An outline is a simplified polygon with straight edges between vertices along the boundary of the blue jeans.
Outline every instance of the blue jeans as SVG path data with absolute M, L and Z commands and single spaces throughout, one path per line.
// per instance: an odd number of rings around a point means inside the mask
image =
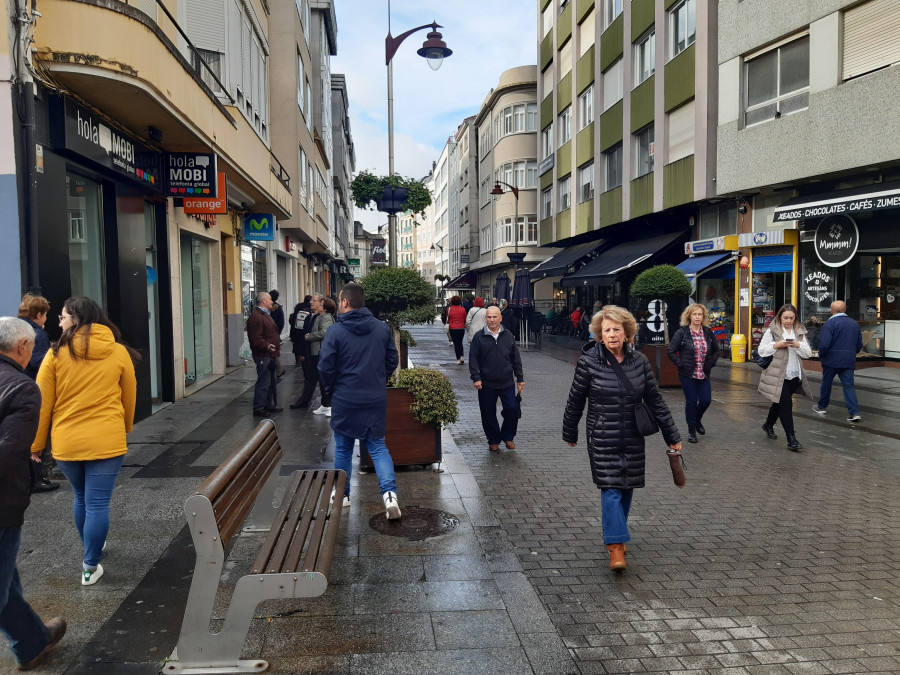
M 687 424 L 689 428 L 694 428 L 711 404 L 711 387 L 709 379 L 707 378 L 701 380 L 679 376 L 685 398 L 685 415 Z
M 73 513 L 76 527 L 84 548 L 84 557 L 83 562 L 86 569 L 94 569 L 100 561 L 103 546 L 109 530 L 109 506 L 116 480 L 124 459 L 124 454 L 116 457 L 98 460 L 78 461 L 58 461 L 59 467 L 72 487 L 74 495 Z
M 839 378 L 842 386 L 844 401 L 850 415 L 854 415 L 859 414 L 858 402 L 855 390 L 854 379 L 854 368 L 843 368 L 839 369 L 826 367 L 823 366 L 822 372 L 823 374 L 820 391 L 820 397 L 818 403 L 818 407 L 824 410 L 829 405 L 832 385 L 836 374 Z
M 627 526 L 627 520 L 630 509 L 633 493 L 633 489 L 624 489 L 608 488 L 601 490 L 601 518 L 604 542 L 606 544 L 624 543 L 630 541 L 630 536 Z
M 24 599 L 16 564 L 21 532 L 19 527 L 0 528 L 0 629 L 7 637 L 12 651 L 19 663 L 26 663 L 32 660 L 43 650 L 47 643 L 47 632 L 43 623 Z
M 517 386 L 514 384 L 504 389 L 495 389 L 485 386 L 478 390 L 478 398 L 483 428 L 489 445 L 498 445 L 502 441 L 514 441 L 517 430 L 519 415 L 519 406 L 516 400 Z M 503 420 L 502 428 L 497 422 L 496 405 L 498 397 L 502 404 L 501 416 Z
M 381 495 L 387 492 L 396 492 L 396 486 L 393 462 L 385 443 L 384 437 L 376 438 L 366 436 L 365 441 L 375 469 Z M 335 454 L 334 465 L 335 469 L 342 470 L 348 475 L 345 491 L 345 497 L 350 495 L 350 477 L 352 473 L 352 461 L 355 438 L 334 431 L 335 445 Z
M 256 366 L 257 376 L 257 380 L 254 388 L 253 411 L 259 411 L 268 408 L 273 408 L 277 406 L 277 388 L 276 361 L 274 357 L 254 357 L 254 362 Z

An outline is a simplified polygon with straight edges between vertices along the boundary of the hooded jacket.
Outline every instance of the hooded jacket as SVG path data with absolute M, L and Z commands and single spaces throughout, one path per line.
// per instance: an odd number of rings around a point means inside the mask
M 31 452 L 43 451 L 50 432 L 54 459 L 65 461 L 78 461 L 106 459 L 127 453 L 126 434 L 132 430 L 136 399 L 136 381 L 133 361 L 124 346 L 116 342 L 110 328 L 97 324 L 92 324 L 78 329 L 73 336 L 72 345 L 78 358 L 73 360 L 68 347 L 61 347 L 57 356 L 50 349 L 40 368 L 37 381 L 42 397 L 39 425 Z M 90 339 L 85 354 L 87 334 Z
M 24 513 L 30 502 L 32 480 L 30 447 L 36 431 L 41 407 L 41 398 L 39 388 L 15 361 L 0 354 L 0 528 L 20 528 L 24 521 Z
M 861 330 L 857 322 L 845 314 L 841 313 L 830 317 L 825 323 L 819 334 L 818 354 L 821 360 L 821 364 L 824 368 L 845 369 L 856 369 L 856 354 L 862 351 L 863 347 Z
M 400 361 L 390 328 L 376 318 L 366 307 L 339 314 L 336 323 L 327 330 L 321 344 L 318 367 L 320 379 L 325 392 L 331 396 L 332 410 L 330 425 L 334 431 L 355 438 L 382 438 L 386 435 L 387 383 Z
M 587 403 L 586 436 L 590 463 L 594 482 L 600 488 L 630 489 L 643 487 L 645 483 L 645 440 L 637 431 L 634 410 L 636 402 L 625 390 L 608 360 L 612 355 L 599 343 L 590 343 L 582 349 L 565 409 L 563 424 L 563 440 L 574 444 L 578 439 L 578 425 Z M 628 344 L 621 367 L 635 390 L 650 407 L 658 423 L 666 444 L 671 445 L 681 440 L 670 412 L 661 395 L 647 358 Z

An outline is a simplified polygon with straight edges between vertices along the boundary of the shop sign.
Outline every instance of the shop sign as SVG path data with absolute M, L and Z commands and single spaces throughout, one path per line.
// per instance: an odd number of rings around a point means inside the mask
M 900 189 L 894 183 L 891 189 L 871 192 L 867 194 L 848 197 L 831 197 L 793 206 L 787 205 L 775 209 L 773 222 L 779 222 L 826 217 L 834 215 L 849 214 L 895 208 L 900 208 Z M 883 187 L 890 187 L 890 183 Z
M 348 259 L 348 263 L 351 267 L 356 266 L 354 267 L 359 267 L 360 265 L 360 259 L 353 258 L 349 258 L 351 259 Z
M 294 252 L 298 251 L 298 246 L 289 236 L 285 236 L 285 251 L 290 252 Z
M 555 154 L 551 154 L 541 161 L 538 166 L 538 175 L 542 175 L 553 168 L 555 164 Z
M 215 153 L 199 153 L 171 152 L 164 155 L 165 177 L 165 193 L 170 196 L 201 195 L 208 197 L 217 197 L 217 157 Z
M 466 253 L 462 253 L 464 254 L 460 254 L 460 264 L 462 265 L 466 265 L 470 264 L 470 254 Z
M 141 144 L 138 140 L 115 129 L 105 120 L 88 109 L 67 98 L 64 104 L 64 145 L 66 149 L 73 151 L 99 164 L 133 180 L 141 182 L 147 187 L 157 190 L 161 189 L 160 170 L 160 155 Z
M 371 251 L 371 263 L 386 263 L 387 261 L 386 240 L 382 238 L 377 238 L 372 240 Z
M 245 215 L 243 225 L 243 235 L 245 240 L 252 241 L 275 241 L 275 218 L 274 214 L 268 214 L 252 213 Z
M 719 251 L 725 250 L 725 237 L 717 237 L 715 238 L 686 242 L 684 246 L 685 254 L 689 255 L 700 252 Z
M 808 274 L 804 277 L 804 285 L 805 283 L 804 295 L 808 300 L 814 303 L 819 304 L 830 295 L 829 286 L 831 278 L 826 272 L 820 271 L 816 271 Z
M 660 299 L 650 300 L 647 306 L 647 314 L 644 324 L 649 335 L 645 336 L 645 342 L 652 344 L 665 343 L 665 324 L 664 315 L 668 308 L 665 302 Z
M 859 243 L 859 234 L 855 221 L 848 216 L 832 216 L 821 221 L 816 230 L 814 240 L 815 252 L 820 261 L 828 267 L 841 267 L 851 260 L 855 254 Z
M 778 230 L 744 233 L 738 235 L 738 247 L 750 247 L 780 245 L 791 244 L 795 242 L 791 233 L 796 233 L 796 230 Z
M 182 200 L 185 213 L 194 214 L 227 214 L 226 177 L 224 172 L 217 173 L 217 188 L 216 197 L 186 197 Z

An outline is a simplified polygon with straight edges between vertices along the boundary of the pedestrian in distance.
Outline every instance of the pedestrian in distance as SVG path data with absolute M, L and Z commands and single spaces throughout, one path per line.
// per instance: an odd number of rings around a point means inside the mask
M 680 318 L 680 327 L 675 333 L 667 349 L 668 357 L 677 367 L 685 399 L 685 415 L 688 428 L 688 443 L 698 443 L 697 434 L 704 435 L 705 429 L 702 423 L 702 417 L 711 404 L 711 384 L 709 379 L 711 370 L 716 364 L 719 356 L 719 348 L 712 332 L 708 325 L 708 314 L 705 306 L 696 302 L 686 308 Z
M 450 305 L 447 309 L 446 315 L 450 338 L 454 347 L 457 363 L 460 365 L 464 364 L 463 340 L 466 332 L 466 322 L 467 316 L 465 311 L 462 306 L 462 301 L 460 295 L 453 295 L 450 300 Z
M 483 298 L 479 297 L 475 297 L 473 307 L 468 310 L 466 321 L 466 330 L 468 343 L 471 344 L 474 336 L 485 327 L 486 311 Z
M 578 332 L 580 324 L 581 319 L 583 314 L 583 310 L 581 306 L 579 306 L 568 316 L 573 326 L 573 331 L 576 336 Z
M 502 298 L 499 302 L 499 307 L 501 311 L 501 323 L 505 330 L 509 331 L 512 335 L 514 339 L 518 341 L 519 337 L 519 323 L 515 312 L 509 305 L 508 301 Z
M 280 336 L 271 314 L 273 304 L 270 293 L 260 291 L 257 295 L 257 306 L 251 313 L 247 322 L 247 333 L 251 351 L 257 373 L 257 379 L 254 390 L 253 407 L 253 415 L 257 417 L 269 417 L 274 413 L 283 411 L 277 402 L 277 359 L 280 355 Z
M 0 629 L 6 636 L 21 670 L 30 670 L 39 665 L 63 637 L 66 631 L 66 621 L 56 617 L 44 624 L 24 598 L 16 564 L 25 512 L 29 505 L 32 471 L 29 466 L 36 459 L 29 450 L 37 429 L 41 406 L 41 395 L 38 387 L 25 371 L 30 361 L 35 344 L 35 330 L 27 323 L 14 317 L 0 317 Z
M 814 412 L 824 415 L 830 402 L 831 390 L 834 378 L 837 375 L 841 382 L 845 404 L 848 412 L 847 421 L 853 423 L 861 422 L 855 388 L 854 375 L 856 364 L 856 356 L 863 348 L 862 334 L 858 323 L 846 314 L 846 303 L 842 301 L 834 301 L 830 308 L 831 315 L 820 330 L 818 352 L 822 367 L 822 378 L 818 403 L 813 408 Z
M 316 386 L 319 386 L 321 399 L 320 406 L 313 411 L 314 414 L 327 416 L 331 414 L 330 401 L 320 380 L 318 370 L 319 356 L 321 345 L 327 330 L 334 324 L 335 302 L 320 293 L 315 293 L 311 301 L 313 316 L 309 331 L 305 337 L 309 350 L 309 359 L 308 374 L 305 378 L 303 391 L 298 399 L 291 407 L 295 409 L 308 407 L 314 395 Z M 332 311 L 326 310 L 329 305 Z
M 483 429 L 487 438 L 489 450 L 498 452 L 500 441 L 504 442 L 506 449 L 514 450 L 520 410 L 520 405 L 517 396 L 521 396 L 524 385 L 523 369 L 519 351 L 512 333 L 503 328 L 499 307 L 489 307 L 486 311 L 486 326 L 473 336 L 469 357 L 470 375 L 477 393 Z M 498 424 L 496 406 L 499 397 L 502 405 L 501 414 L 503 425 Z
M 272 307 L 270 313 L 272 318 L 275 323 L 279 341 L 279 346 L 281 341 L 281 337 L 285 324 L 285 316 L 283 307 L 277 302 L 280 296 L 278 290 L 272 289 L 269 294 L 272 300 Z M 275 357 L 276 365 L 276 377 L 282 377 L 286 372 L 283 370 L 279 350 L 279 355 Z
M 319 374 L 325 390 L 332 401 L 331 425 L 335 442 L 334 468 L 351 475 L 355 440 L 364 441 L 374 466 L 387 518 L 391 520 L 401 518 L 392 458 L 385 442 L 387 422 L 387 383 L 399 363 L 399 357 L 390 327 L 374 317 L 366 307 L 364 290 L 358 283 L 347 283 L 339 294 L 340 312 L 336 324 L 325 334 L 319 354 Z M 350 483 L 348 479 L 342 503 L 344 507 L 350 506 Z M 337 497 L 332 492 L 332 502 Z
M 631 539 L 627 524 L 634 489 L 645 487 L 645 439 L 638 432 L 635 414 L 636 401 L 626 389 L 617 373 L 618 368 L 651 409 L 669 449 L 667 453 L 678 488 L 686 483 L 680 467 L 681 455 L 681 439 L 670 412 L 660 392 L 647 357 L 634 349 L 633 342 L 637 329 L 635 317 L 624 308 L 607 304 L 592 320 L 591 330 L 594 342 L 584 346 L 576 367 L 563 418 L 563 440 L 573 447 L 577 445 L 579 423 L 587 404 L 586 440 L 593 480 L 601 492 L 601 519 L 604 542 L 610 555 L 610 570 L 626 570 L 625 545 Z
M 120 332 L 97 303 L 85 296 L 66 299 L 59 320 L 62 335 L 52 346 L 39 370 L 37 381 L 42 397 L 39 426 L 32 446 L 32 453 L 39 457 L 50 435 L 53 455 L 71 487 L 74 495 L 73 511 L 76 528 L 84 549 L 81 574 L 81 585 L 93 585 L 105 573 L 100 561 L 109 530 L 111 497 L 127 450 L 126 434 L 132 430 L 136 403 L 136 381 L 134 364 L 141 359 L 138 353 L 123 343 Z
M 44 297 L 27 294 L 22 299 L 18 311 L 18 317 L 28 323 L 35 330 L 35 341 L 32 356 L 24 371 L 35 381 L 41 364 L 50 347 L 50 337 L 44 328 L 50 309 L 49 303 Z M 42 464 L 32 464 L 35 481 L 31 492 L 50 492 L 59 488 L 59 483 L 50 481 L 47 474 L 55 464 L 51 451 L 48 446 L 42 454 Z
M 774 423 L 780 419 L 786 435 L 788 449 L 797 451 L 803 448 L 796 437 L 792 411 L 793 394 L 801 391 L 811 398 L 810 387 L 802 366 L 802 360 L 810 357 L 812 353 L 807 337 L 805 327 L 797 321 L 797 308 L 791 304 L 785 304 L 778 311 L 769 327 L 764 334 L 757 351 L 761 357 L 773 356 L 772 362 L 761 374 L 758 390 L 764 397 L 772 402 L 768 415 L 762 427 L 769 439 L 775 440 Z
M 289 338 L 292 343 L 292 352 L 295 358 L 295 365 L 303 366 L 303 356 L 308 353 L 308 347 L 305 340 L 304 323 L 311 310 L 310 303 L 312 296 L 307 294 L 302 303 L 298 303 L 289 317 L 288 322 L 290 327 Z

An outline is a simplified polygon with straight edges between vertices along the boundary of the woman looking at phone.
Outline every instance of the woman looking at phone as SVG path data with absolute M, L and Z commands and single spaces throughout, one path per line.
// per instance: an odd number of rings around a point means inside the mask
M 769 439 L 777 439 L 774 429 L 775 422 L 780 419 L 786 435 L 788 449 L 796 451 L 803 448 L 796 438 L 792 412 L 792 395 L 801 390 L 811 398 L 811 391 L 800 360 L 809 358 L 812 354 L 804 326 L 797 322 L 797 309 L 791 304 L 785 304 L 779 309 L 761 341 L 758 350 L 760 356 L 773 356 L 772 362 L 762 373 L 758 387 L 759 392 L 772 403 L 766 420 L 762 427 Z

